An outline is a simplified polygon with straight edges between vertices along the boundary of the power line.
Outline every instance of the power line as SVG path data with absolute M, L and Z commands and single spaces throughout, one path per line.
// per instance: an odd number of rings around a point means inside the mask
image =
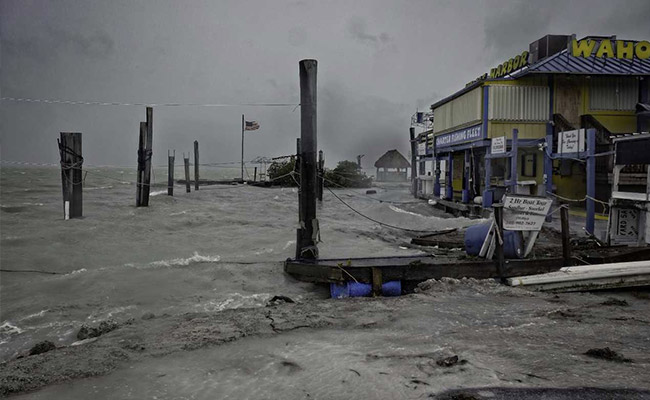
M 291 103 L 145 103 L 133 102 L 134 103 L 121 102 L 80 101 L 55 99 L 16 98 L 14 97 L 2 97 L 0 100 L 5 101 L 31 103 L 57 104 L 76 105 L 114 106 L 135 106 L 158 107 L 297 107 L 301 104 Z
M 358 211 L 351 206 L 334 193 L 329 187 L 326 187 L 330 193 L 342 203 L 354 212 L 362 217 L 367 219 L 380 225 L 395 229 L 412 232 L 423 233 L 429 233 L 436 232 L 438 231 L 426 230 L 418 230 L 407 228 L 400 227 L 381 222 L 370 217 Z

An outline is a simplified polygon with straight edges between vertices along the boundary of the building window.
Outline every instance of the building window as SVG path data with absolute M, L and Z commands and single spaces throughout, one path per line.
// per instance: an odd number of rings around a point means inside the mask
M 639 91 L 638 86 L 639 82 L 636 78 L 626 77 L 592 77 L 590 80 L 590 110 L 617 110 L 621 111 L 630 110 L 634 110 L 638 99 L 638 95 Z

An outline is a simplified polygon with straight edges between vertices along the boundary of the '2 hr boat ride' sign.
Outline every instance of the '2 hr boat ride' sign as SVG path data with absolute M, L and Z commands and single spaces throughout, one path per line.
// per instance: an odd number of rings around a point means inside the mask
M 503 228 L 507 230 L 518 231 L 540 231 L 552 204 L 553 200 L 548 198 L 531 196 L 515 195 L 505 195 L 503 202 Z

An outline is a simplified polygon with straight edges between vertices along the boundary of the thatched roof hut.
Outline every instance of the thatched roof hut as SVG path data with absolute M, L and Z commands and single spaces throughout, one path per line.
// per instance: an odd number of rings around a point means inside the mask
M 393 149 L 388 151 L 377 160 L 374 165 L 377 168 L 388 168 L 405 169 L 410 167 L 410 164 L 404 156 L 397 150 Z
M 407 181 L 407 169 L 410 168 L 410 164 L 398 150 L 394 149 L 389 151 L 388 151 L 376 161 L 374 165 L 377 169 L 377 181 Z

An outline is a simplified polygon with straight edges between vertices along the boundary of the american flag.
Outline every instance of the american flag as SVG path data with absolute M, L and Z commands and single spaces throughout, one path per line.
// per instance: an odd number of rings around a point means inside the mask
M 245 130 L 248 131 L 256 130 L 260 128 L 260 126 L 258 122 L 256 121 L 245 121 Z

